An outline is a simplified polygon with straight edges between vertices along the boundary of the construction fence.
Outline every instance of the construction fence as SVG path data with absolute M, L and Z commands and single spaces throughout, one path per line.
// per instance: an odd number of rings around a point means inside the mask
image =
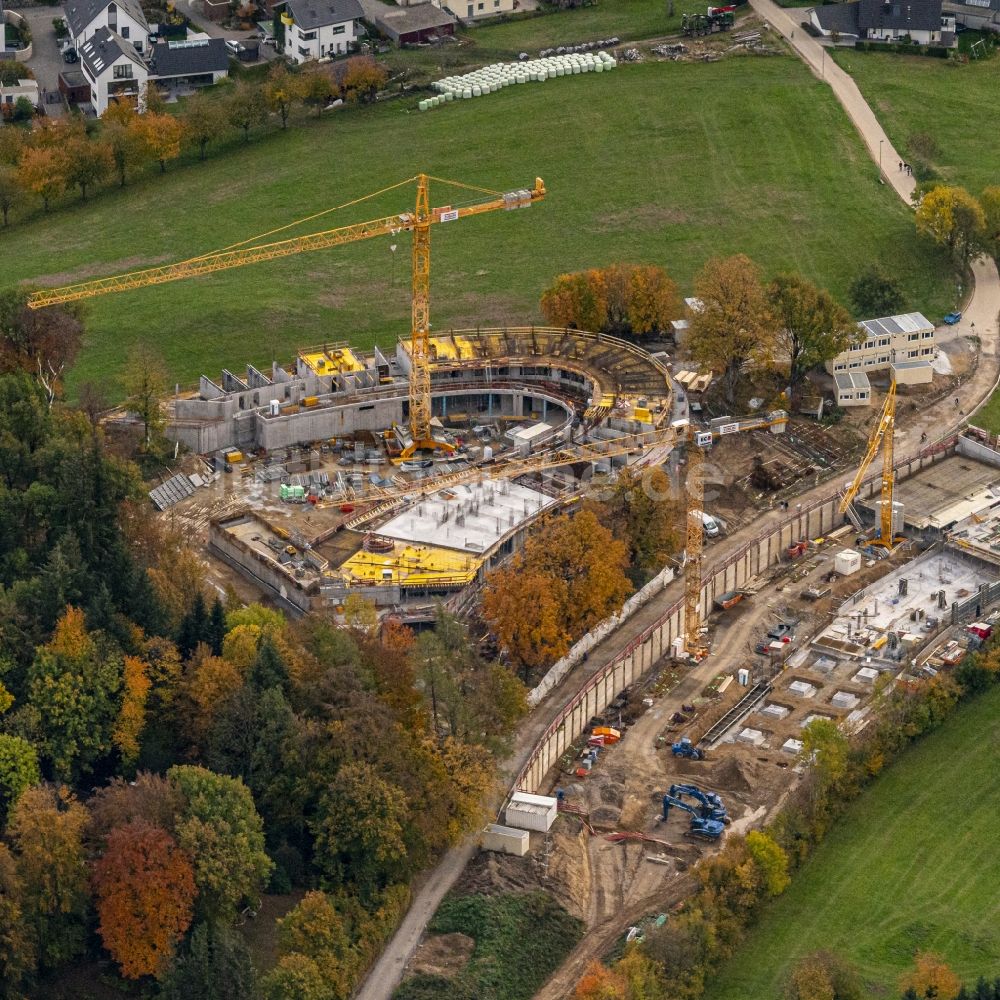
M 536 793 L 542 788 L 547 774 L 569 747 L 584 733 L 593 717 L 602 713 L 624 688 L 635 683 L 671 651 L 675 640 L 683 636 L 683 599 L 668 607 L 660 618 L 636 637 L 560 710 L 542 735 L 513 783 L 512 790 Z M 838 491 L 807 505 L 800 505 L 776 526 L 752 539 L 705 573 L 701 594 L 703 621 L 717 596 L 742 587 L 780 561 L 787 547 L 795 541 L 822 536 L 844 523 L 839 511 L 840 495 Z M 895 462 L 897 482 L 939 461 L 956 450 L 956 438 L 952 437 Z M 871 498 L 881 487 L 881 472 L 865 478 L 858 496 Z

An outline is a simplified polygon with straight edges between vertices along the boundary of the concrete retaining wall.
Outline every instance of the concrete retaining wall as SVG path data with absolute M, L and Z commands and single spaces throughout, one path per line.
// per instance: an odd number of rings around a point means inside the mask
M 596 675 L 558 715 L 542 736 L 513 784 L 514 790 L 537 792 L 543 787 L 547 773 L 572 743 L 584 732 L 593 716 L 600 714 L 622 689 L 640 679 L 649 669 L 670 652 L 673 641 L 683 635 L 683 600 L 678 600 L 666 610 L 663 616 L 632 641 L 629 646 Z M 819 537 L 842 525 L 845 520 L 839 511 L 839 492 L 794 511 L 776 527 L 745 544 L 706 571 L 702 590 L 702 615 L 706 617 L 714 599 L 725 592 L 741 587 L 779 562 L 788 545 L 801 539 Z M 939 461 L 955 450 L 955 440 L 949 440 L 896 463 L 897 482 Z M 881 486 L 879 473 L 866 478 L 858 495 L 872 497 Z
M 959 454 L 993 466 L 1000 467 L 1000 452 L 988 444 L 963 435 L 958 441 L 957 450 Z
M 11 10 L 4 10 L 2 13 L 2 22 L 15 26 L 20 27 L 26 23 L 24 17 L 20 14 Z M 33 57 L 33 41 L 25 47 L 14 51 L 14 57 L 16 62 L 21 63 L 26 63 Z M 0 30 L 2 30 L 2 23 L 0 23 Z

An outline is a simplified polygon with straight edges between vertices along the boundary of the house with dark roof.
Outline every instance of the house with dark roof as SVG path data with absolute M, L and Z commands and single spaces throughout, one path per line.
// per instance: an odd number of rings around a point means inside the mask
M 131 42 L 106 27 L 100 27 L 79 47 L 80 67 L 90 86 L 92 104 L 97 114 L 101 115 L 111 103 L 126 100 L 138 105 L 143 94 L 150 75 L 147 63 Z
M 64 7 L 65 19 L 74 47 L 79 51 L 84 43 L 102 28 L 129 42 L 138 52 L 144 52 L 148 46 L 149 26 L 139 0 L 68 0 Z
M 860 40 L 874 42 L 895 43 L 908 41 L 918 45 L 953 47 L 957 44 L 954 18 L 943 11 L 942 0 L 853 0 L 853 2 L 828 4 L 809 10 L 810 23 L 825 37 L 836 37 L 845 42 Z
M 366 22 L 391 41 L 399 45 L 424 43 L 446 35 L 453 35 L 457 19 L 454 15 L 429 2 L 420 3 L 407 6 L 395 6 L 376 0 L 359 0 L 363 9 Z
M 361 33 L 359 22 L 363 16 L 363 10 L 358 0 L 282 0 L 274 5 L 284 29 L 284 54 L 299 64 L 309 61 L 330 58 L 347 53 Z
M 149 47 L 147 55 L 140 53 L 125 39 L 106 28 L 100 28 L 79 49 L 81 71 L 90 89 L 89 101 L 98 115 L 102 115 L 111 103 L 127 99 L 143 111 L 142 101 L 147 84 L 152 83 L 162 90 L 185 90 L 214 83 L 228 74 L 229 61 L 224 38 L 204 38 L 185 41 L 162 41 Z
M 228 74 L 229 58 L 224 38 L 206 38 L 183 41 L 162 41 L 150 47 L 149 59 L 150 77 L 159 84 L 194 87 L 213 84 Z

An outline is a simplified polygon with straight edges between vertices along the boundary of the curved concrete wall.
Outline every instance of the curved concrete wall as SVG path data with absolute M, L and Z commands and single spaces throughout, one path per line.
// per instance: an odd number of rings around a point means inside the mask
M 22 15 L 14 11 L 8 10 L 3 10 L 3 22 L 9 24 L 20 27 L 26 23 Z M 26 47 L 15 51 L 15 61 L 21 63 L 25 63 L 33 57 L 33 43 L 29 43 Z

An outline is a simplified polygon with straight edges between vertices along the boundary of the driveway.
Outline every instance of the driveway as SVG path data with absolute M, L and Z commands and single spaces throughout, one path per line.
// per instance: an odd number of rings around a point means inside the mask
M 177 6 L 182 13 L 189 18 L 197 29 L 214 38 L 222 38 L 228 40 L 246 41 L 256 30 L 248 31 L 227 29 L 203 16 L 201 0 L 183 0 Z M 259 50 L 260 61 L 272 61 L 280 56 L 274 47 L 261 44 Z
M 49 103 L 41 96 L 42 88 L 48 94 L 58 94 L 58 77 L 61 70 L 69 67 L 64 63 L 58 48 L 52 21 L 56 18 L 63 17 L 63 8 L 44 6 L 25 8 L 17 11 L 25 17 L 31 28 L 33 43 L 33 55 L 26 65 L 31 68 L 39 85 L 40 97 L 47 115 L 55 117 L 63 114 L 65 110 L 62 99 Z

